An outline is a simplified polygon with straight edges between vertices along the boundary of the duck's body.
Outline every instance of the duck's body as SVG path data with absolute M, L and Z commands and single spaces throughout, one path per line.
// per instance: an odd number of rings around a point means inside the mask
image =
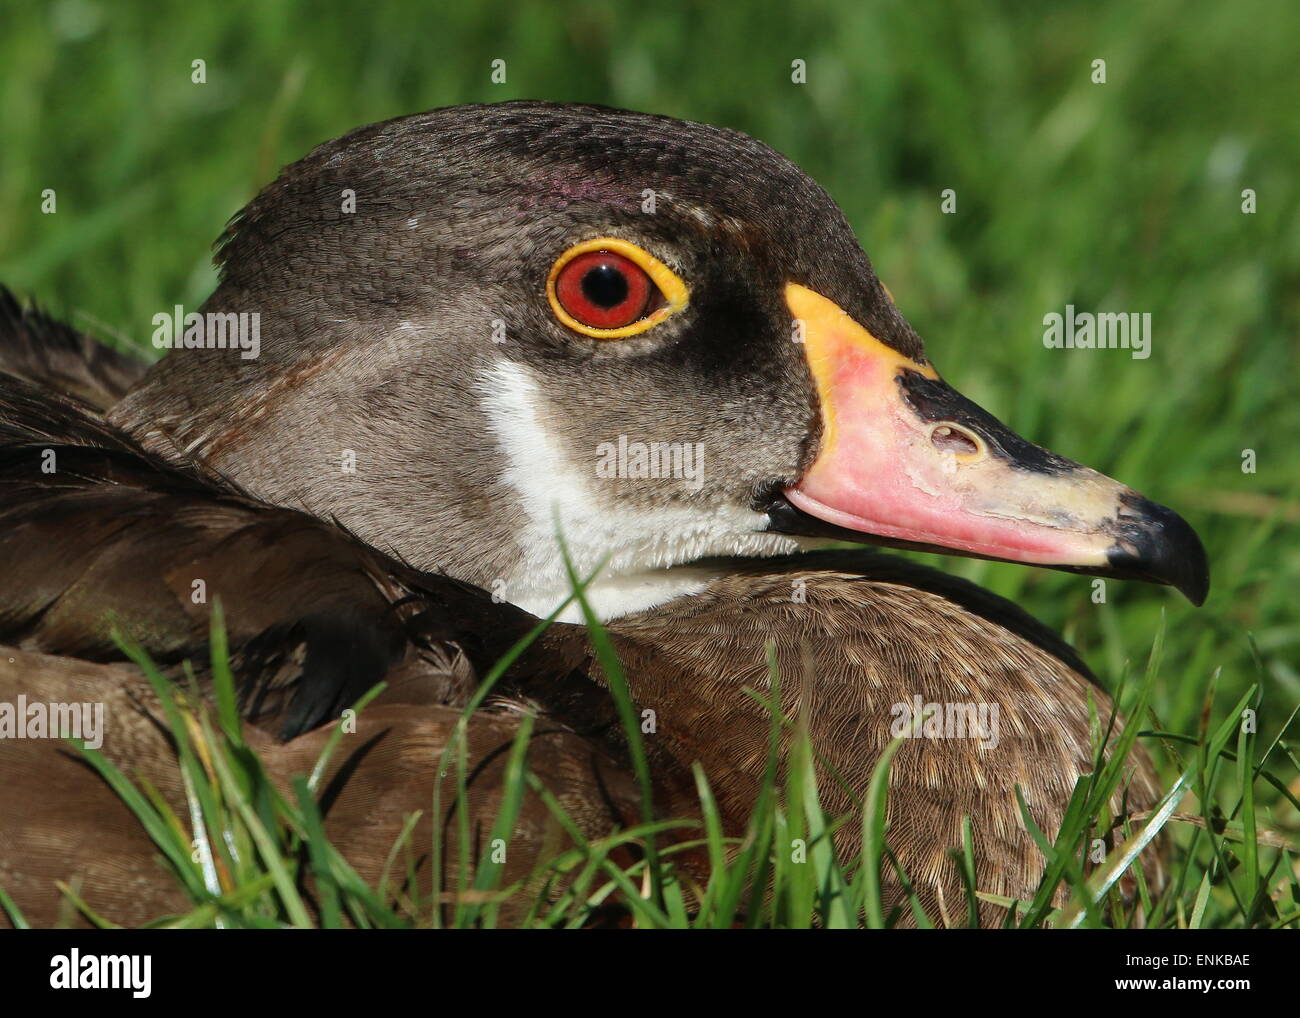
M 0 785 L 0 881 L 31 926 L 38 928 L 87 924 L 55 884 L 67 883 L 106 921 L 135 927 L 194 907 L 139 820 L 67 745 L 44 738 L 0 742 L 5 779 Z M 437 787 L 444 803 L 455 801 L 455 780 L 437 778 L 438 763 L 461 717 L 461 709 L 440 704 L 388 702 L 366 708 L 321 778 L 321 796 L 329 840 L 372 888 L 386 876 L 389 896 L 411 903 L 411 918 L 427 919 L 433 907 L 429 852 L 436 836 L 443 851 L 443 878 L 437 891 L 445 895 L 458 885 L 457 810 L 448 806 L 435 831 L 430 813 Z M 133 780 L 148 780 L 178 816 L 186 816 L 186 794 L 163 712 L 137 668 L 1 648 L 0 653 L 0 701 L 17 702 L 18 695 L 61 703 L 102 703 L 109 719 L 101 752 Z M 586 838 L 600 838 L 637 820 L 635 786 L 616 760 L 563 726 L 542 717 L 530 741 L 528 764 Z M 468 816 L 476 850 L 481 848 L 502 808 L 503 774 L 523 717 L 522 710 L 495 705 L 477 714 L 466 738 Z M 532 794 L 525 797 L 502 873 L 503 887 L 521 881 L 573 844 L 545 805 Z M 286 742 L 249 723 L 243 736 L 286 797 L 292 795 L 290 779 L 311 773 L 335 726 L 320 728 Z M 533 885 L 503 908 L 506 919 L 526 915 Z M 410 846 L 393 868 L 389 854 L 398 843 Z M 403 843 L 403 829 L 417 813 L 422 819 Z M 415 883 L 408 879 L 407 858 L 415 861 Z
M 1044 866 L 1015 805 L 1017 784 L 1042 830 L 1054 834 L 1077 776 L 1092 768 L 1089 697 L 1104 718 L 1111 706 L 1072 651 L 1010 604 L 958 581 L 872 553 L 797 552 L 803 536 L 846 536 L 1164 580 L 1202 596 L 1205 560 L 1186 523 L 1112 481 L 1028 444 L 940 382 L 828 196 L 785 159 L 737 133 L 595 107 L 507 104 L 440 111 L 357 131 L 296 163 L 246 211 L 225 244 L 223 282 L 205 311 L 261 313 L 261 357 L 225 350 L 177 350 L 114 403 L 111 383 L 85 405 L 9 381 L 0 400 L 0 536 L 14 581 L 0 598 L 0 641 L 21 649 L 0 676 L 0 695 L 51 699 L 125 681 L 103 618 L 109 607 L 163 664 L 204 657 L 208 605 L 194 603 L 195 580 L 223 599 L 248 718 L 285 777 L 311 755 L 322 725 L 381 677 L 392 687 L 373 711 L 391 733 L 352 773 L 359 786 L 327 819 L 364 874 L 381 864 L 392 838 L 364 836 L 366 811 L 381 802 L 390 817 L 427 799 L 436 749 L 485 667 L 536 619 L 558 606 L 569 580 L 553 534 L 558 523 L 580 574 L 612 560 L 590 591 L 626 666 L 633 701 L 656 719 L 648 736 L 660 816 L 695 813 L 692 763 L 705 765 L 730 834 L 742 834 L 767 752 L 771 715 L 749 694 L 770 689 L 766 647 L 775 646 L 783 713 L 805 719 L 819 754 L 822 803 L 836 816 L 856 810 L 881 752 L 917 704 L 970 709 L 979 731 L 906 741 L 891 769 L 890 844 L 936 922 L 963 921 L 961 882 L 947 852 L 960 846 L 962 817 L 972 817 L 980 891 L 1029 897 Z M 602 679 L 581 628 L 556 624 L 504 678 L 499 693 L 544 718 L 553 737 L 530 761 L 578 805 L 588 836 L 631 821 L 636 800 Z M 77 819 L 47 799 L 34 839 L 12 835 L 33 807 L 20 782 L 0 804 L 0 881 L 42 919 L 55 907 L 45 878 L 87 865 L 107 898 L 117 866 L 72 852 L 51 861 L 48 831 L 95 831 L 94 784 L 77 786 Z M 120 707 L 105 745 L 164 784 L 169 753 L 143 714 Z M 629 442 L 686 444 L 712 468 L 679 475 L 601 470 Z M 514 716 L 497 708 L 474 716 L 470 746 L 486 760 L 513 738 Z M 549 845 L 541 803 L 529 804 L 517 829 L 512 864 L 523 866 Z M 0 745 L 34 781 L 58 746 Z M 1140 756 L 1126 794 L 1130 811 L 1154 801 L 1155 779 Z M 616 322 L 638 271 L 661 293 Z M 12 325 L 0 347 L 33 343 L 40 330 Z M 51 445 L 64 466 L 43 476 L 34 464 Z M 70 390 L 29 366 L 10 374 Z M 339 214 L 345 190 L 354 193 L 360 215 Z M 644 214 L 645 190 L 658 191 L 660 213 Z M 60 762 L 61 781 L 94 780 Z M 852 823 L 839 840 L 846 857 L 855 851 Z
M 484 671 L 537 621 L 460 582 L 415 571 L 309 516 L 253 502 L 222 479 L 161 464 L 72 400 L 0 376 L 0 555 L 8 582 L 0 593 L 0 704 L 103 704 L 102 753 L 124 773 L 154 785 L 180 816 L 187 805 L 164 713 L 145 677 L 126 659 L 113 631 L 136 643 L 158 664 L 180 679 L 182 662 L 191 662 L 206 684 L 212 604 L 219 598 L 240 691 L 245 738 L 286 793 L 292 776 L 310 772 L 342 710 L 380 681 L 387 688 L 359 718 L 322 784 L 331 839 L 369 883 L 377 883 L 407 817 L 422 811 L 427 819 L 413 837 L 423 866 L 420 902 L 428 902 L 429 815 L 442 753 Z M 185 894 L 154 860 L 159 853 L 136 817 L 58 738 L 0 738 L 0 882 L 35 927 L 78 918 L 54 885 L 75 878 L 85 899 L 110 922 L 133 926 L 185 908 Z M 545 688 L 557 704 L 573 670 L 586 663 L 580 628 L 559 626 L 524 655 L 468 729 L 469 805 L 476 840 L 492 823 L 499 809 L 502 770 L 524 713 L 541 710 L 528 691 Z M 588 838 L 602 836 L 637 817 L 631 782 L 610 751 L 578 735 L 558 715 L 536 726 L 528 762 Z M 568 843 L 540 800 L 525 802 L 505 880 L 527 877 L 543 852 L 559 852 Z M 443 846 L 449 874 L 458 862 L 454 833 Z M 42 481 L 38 463 L 50 453 L 58 469 Z M 194 580 L 203 580 L 205 596 L 196 604 Z M 444 782 L 443 797 L 454 801 L 454 787 Z
M 466 586 L 412 571 L 309 516 L 252 502 L 219 481 L 162 465 L 72 403 L 11 383 L 5 386 L 2 543 L 12 587 L 0 607 L 0 702 L 106 702 L 105 754 L 126 773 L 148 777 L 179 812 L 185 803 L 174 756 L 148 683 L 121 656 L 107 629 L 109 619 L 162 663 L 206 660 L 209 608 L 192 602 L 192 578 L 202 575 L 221 599 L 246 696 L 247 738 L 282 782 L 310 769 L 330 729 L 320 727 L 378 680 L 390 686 L 346 744 L 363 747 L 334 766 L 351 768 L 327 814 L 331 838 L 366 879 L 377 880 L 405 817 L 430 806 L 440 755 L 482 671 L 530 626 L 528 618 Z M 1070 648 L 1011 604 L 965 582 L 878 553 L 831 551 L 782 558 L 702 563 L 700 575 L 722 575 L 673 608 L 632 613 L 608 622 L 638 710 L 654 712 L 649 737 L 659 815 L 691 817 L 698 808 L 690 765 L 698 760 L 709 774 L 727 834 L 742 836 L 766 764 L 772 718 L 745 690 L 770 696 L 768 645 L 775 651 L 783 712 L 793 721 L 803 715 L 823 759 L 823 805 L 834 816 L 852 813 L 894 725 L 913 703 L 972 704 L 974 727 L 962 737 L 907 742 L 894 759 L 890 816 L 896 850 L 925 907 L 938 921 L 963 921 L 962 888 L 947 851 L 960 843 L 962 818 L 972 817 L 981 890 L 1011 898 L 1029 898 L 1042 872 L 1042 857 L 1024 832 L 1010 788 L 1020 784 L 1041 828 L 1054 832 L 1076 776 L 1090 769 L 1088 693 L 1104 715 L 1109 703 Z M 184 908 L 184 894 L 155 864 L 150 838 L 121 802 L 58 741 L 0 741 L 7 782 L 0 798 L 0 880 L 36 926 L 71 916 L 53 882 L 80 876 L 81 895 L 113 922 L 134 925 Z M 501 768 L 523 709 L 541 715 L 529 763 L 592 838 L 636 820 L 636 797 L 610 702 L 593 693 L 601 679 L 580 628 L 557 623 L 468 728 L 473 828 L 480 837 L 496 816 Z M 529 800 L 522 811 L 505 877 L 519 880 L 564 843 L 541 801 Z M 1130 811 L 1148 807 L 1156 796 L 1152 773 L 1139 759 L 1128 794 Z M 64 484 L 32 484 L 31 462 L 53 449 Z M 857 827 L 848 824 L 840 838 L 846 856 L 856 851 Z M 898 903 L 900 887 L 887 873 L 887 903 Z M 443 845 L 448 866 L 457 864 L 454 837 Z

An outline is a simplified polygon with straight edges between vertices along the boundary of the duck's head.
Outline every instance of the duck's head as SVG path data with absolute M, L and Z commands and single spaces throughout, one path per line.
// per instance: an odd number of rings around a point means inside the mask
M 708 556 L 786 553 L 807 537 L 849 537 L 1170 583 L 1199 604 L 1209 583 L 1204 551 L 1185 521 L 1120 484 L 1022 439 L 940 380 L 831 197 L 789 160 L 741 133 L 654 116 L 586 106 L 508 103 L 445 109 L 365 128 L 322 146 L 288 169 L 233 222 L 222 245 L 222 283 L 203 311 L 260 314 L 260 356 L 249 360 L 230 350 L 178 350 L 168 355 L 114 412 L 115 419 L 174 455 L 198 455 L 261 497 L 335 518 L 371 543 L 545 613 L 568 589 L 555 538 L 558 525 L 581 571 L 609 557 L 597 595 L 607 614 L 642 607 L 689 587 L 696 572 L 661 572 Z

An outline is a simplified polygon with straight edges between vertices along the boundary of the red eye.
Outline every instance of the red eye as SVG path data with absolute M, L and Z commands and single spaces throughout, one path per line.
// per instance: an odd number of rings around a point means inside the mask
M 663 297 L 644 269 L 628 258 L 612 251 L 598 250 L 576 256 L 563 266 L 555 281 L 555 293 L 565 312 L 578 322 L 592 329 L 619 329 L 638 321 L 664 303 Z

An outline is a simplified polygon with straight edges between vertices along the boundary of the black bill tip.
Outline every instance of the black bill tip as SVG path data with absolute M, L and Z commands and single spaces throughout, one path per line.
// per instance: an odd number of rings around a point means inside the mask
M 1107 557 L 1114 575 L 1141 579 L 1173 586 L 1197 606 L 1202 605 L 1208 593 L 1210 580 L 1208 559 L 1201 541 L 1193 528 L 1174 511 L 1129 491 L 1121 497 L 1122 510 L 1117 519 L 1117 542 L 1108 550 Z

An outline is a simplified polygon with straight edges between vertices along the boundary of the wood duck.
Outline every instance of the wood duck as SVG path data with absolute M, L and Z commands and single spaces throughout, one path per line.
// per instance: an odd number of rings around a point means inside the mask
M 357 762 L 327 821 L 363 874 L 383 861 L 396 829 L 367 824 L 428 800 L 432 754 L 475 680 L 512 639 L 565 601 L 570 584 L 558 534 L 625 664 L 634 702 L 658 718 L 648 743 L 661 816 L 696 812 L 690 765 L 705 764 L 730 834 L 740 834 L 753 801 L 771 719 L 748 691 L 769 689 L 768 646 L 776 648 L 784 713 L 804 717 L 823 760 L 822 799 L 833 814 L 853 810 L 904 703 L 974 704 L 997 708 L 999 738 L 907 739 L 891 768 L 889 843 L 935 921 L 963 922 L 961 882 L 948 854 L 971 816 L 980 891 L 1027 898 L 1044 868 L 1011 792 L 1018 783 L 1039 826 L 1053 834 L 1077 776 L 1091 769 L 1088 699 L 1111 706 L 1075 653 L 1013 605 L 971 585 L 878 553 L 816 549 L 832 540 L 932 550 L 1171 584 L 1199 605 L 1209 588 L 1206 554 L 1186 521 L 1120 484 L 1022 439 L 940 379 L 829 195 L 784 156 L 738 132 L 603 107 L 516 102 L 438 110 L 352 131 L 290 166 L 232 221 L 219 245 L 220 285 L 168 355 L 142 374 L 11 300 L 0 318 L 0 532 L 6 575 L 0 608 L 0 697 L 121 696 L 134 680 L 107 634 L 110 614 L 165 665 L 205 656 L 207 613 L 188 599 L 198 578 L 225 603 L 246 714 L 285 775 L 303 763 L 324 726 L 378 678 L 391 679 L 379 721 L 388 750 Z M 0 742 L 6 772 L 21 776 L 0 792 L 0 883 L 44 921 L 58 905 L 50 880 L 79 871 L 124 922 L 141 922 L 168 892 L 142 893 L 147 846 L 106 789 L 49 743 Z M 475 752 L 485 759 L 510 740 L 518 710 L 547 719 L 552 741 L 529 752 L 532 766 L 561 783 L 591 832 L 633 820 L 636 802 L 600 671 L 572 606 L 503 680 L 500 699 L 476 715 Z M 151 774 L 175 765 L 141 710 L 113 710 L 105 746 Z M 1151 765 L 1136 753 L 1122 808 L 1143 809 L 1157 797 Z M 212 339 L 241 315 L 257 315 L 256 348 Z M 544 823 L 526 809 L 516 832 L 524 858 L 538 854 Z M 110 860 L 94 841 L 101 822 L 125 841 Z M 51 448 L 66 466 L 42 474 L 39 454 Z M 32 794 L 54 772 L 63 795 Z

